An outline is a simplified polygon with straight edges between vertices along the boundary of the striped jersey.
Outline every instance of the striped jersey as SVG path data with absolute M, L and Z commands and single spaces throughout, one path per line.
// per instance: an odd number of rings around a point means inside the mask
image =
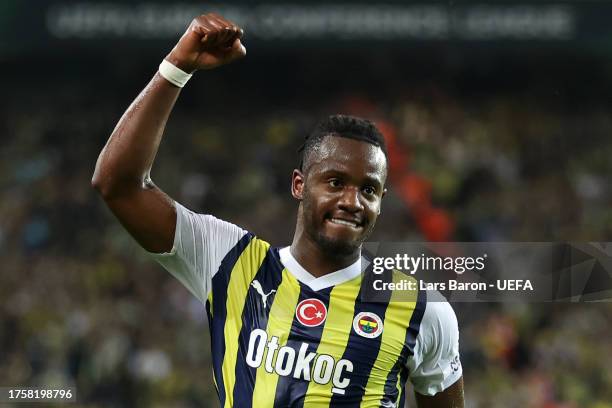
M 406 298 L 405 293 L 387 291 L 374 299 L 368 295 L 369 262 L 363 258 L 346 268 L 318 278 L 311 275 L 295 260 L 288 248 L 276 248 L 252 234 L 232 224 L 207 215 L 193 213 L 177 203 L 177 223 L 173 250 L 168 253 L 151 255 L 205 304 L 210 327 L 214 381 L 222 407 L 403 407 L 405 385 L 409 379 L 416 391 L 425 395 L 432 395 L 448 387 L 462 376 L 458 350 L 458 332 L 456 318 L 447 302 L 431 300 L 431 293 L 415 290 Z M 387 278 L 400 280 L 406 275 L 388 271 Z

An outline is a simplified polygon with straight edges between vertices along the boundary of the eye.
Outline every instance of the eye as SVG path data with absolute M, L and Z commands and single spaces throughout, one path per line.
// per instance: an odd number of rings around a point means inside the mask
M 341 180 L 336 178 L 333 178 L 328 181 L 330 186 L 335 188 L 342 187 L 342 185 L 343 185 Z
M 366 186 L 363 188 L 363 192 L 367 195 L 372 195 L 376 194 L 376 189 L 374 187 L 370 186 Z

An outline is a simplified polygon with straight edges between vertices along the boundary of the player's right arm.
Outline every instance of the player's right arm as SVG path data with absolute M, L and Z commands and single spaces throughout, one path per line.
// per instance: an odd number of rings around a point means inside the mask
M 128 231 L 147 251 L 158 253 L 170 251 L 173 245 L 177 215 L 172 200 L 151 181 L 150 173 L 163 133 L 168 118 L 181 89 L 167 81 L 158 72 L 122 116 L 99 156 L 91 184 L 102 196 L 108 206 Z M 217 14 L 206 14 L 195 18 L 172 50 L 165 59 L 187 73 L 192 73 L 201 69 L 211 69 L 243 57 L 247 52 L 241 43 L 242 29 Z

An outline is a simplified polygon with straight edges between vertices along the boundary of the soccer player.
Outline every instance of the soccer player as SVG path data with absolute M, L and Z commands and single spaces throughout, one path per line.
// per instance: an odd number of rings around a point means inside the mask
M 212 216 L 194 213 L 172 200 L 151 182 L 150 171 L 168 118 L 183 85 L 194 71 L 214 68 L 245 56 L 246 51 L 241 42 L 242 29 L 215 13 L 196 17 L 160 66 L 159 71 L 123 115 L 99 157 L 92 183 L 134 239 L 206 305 L 211 330 L 214 379 L 222 407 L 402 407 L 408 379 L 413 385 L 419 407 L 463 407 L 463 383 L 458 351 L 458 329 L 455 314 L 446 301 L 432 301 L 430 294 L 420 291 L 413 301 L 398 301 L 393 293 L 374 303 L 365 297 L 364 270 L 369 264 L 361 255 L 361 245 L 372 230 L 379 215 L 387 176 L 387 159 L 383 136 L 370 121 L 336 114 L 321 123 L 305 142 L 301 166 L 292 173 L 291 193 L 299 203 L 294 239 L 290 247 L 275 248 L 246 230 Z

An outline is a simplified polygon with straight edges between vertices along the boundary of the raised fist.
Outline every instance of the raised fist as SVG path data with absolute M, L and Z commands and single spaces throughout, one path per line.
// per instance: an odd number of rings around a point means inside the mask
M 246 50 L 240 40 L 243 34 L 243 30 L 232 22 L 215 13 L 211 13 L 198 16 L 194 19 L 178 42 L 165 59 L 189 74 L 200 69 L 211 69 L 246 56 Z

